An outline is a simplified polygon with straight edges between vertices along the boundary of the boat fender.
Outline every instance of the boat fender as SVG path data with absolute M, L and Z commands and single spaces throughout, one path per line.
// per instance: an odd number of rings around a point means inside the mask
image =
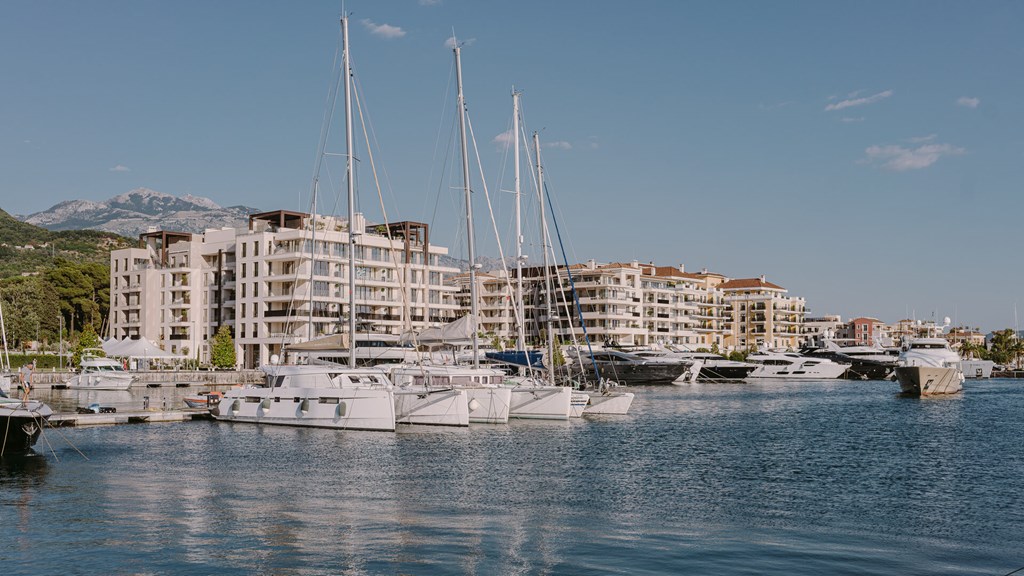
M 347 411 L 347 407 L 345 402 L 339 402 L 336 411 L 336 417 L 339 418 L 345 417 Z
M 301 403 L 300 406 L 300 410 L 303 415 L 307 415 L 309 408 L 309 400 L 308 398 L 304 398 Z
M 235 399 L 232 404 L 230 410 L 232 416 L 236 416 L 238 413 L 240 409 L 240 400 L 236 399 Z
M 470 411 L 475 411 L 481 407 L 481 405 L 479 401 L 475 398 L 474 398 L 469 402 L 468 407 Z
M 265 398 L 260 404 L 260 408 L 264 410 L 269 410 L 272 404 L 272 400 L 269 398 Z

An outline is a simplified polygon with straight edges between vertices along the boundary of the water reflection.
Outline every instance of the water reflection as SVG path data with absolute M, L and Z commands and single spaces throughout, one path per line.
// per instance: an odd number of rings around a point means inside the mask
M 404 426 L 395 434 L 195 422 L 63 430 L 90 459 L 75 458 L 70 447 L 58 446 L 41 471 L 5 464 L 0 470 L 3 510 L 19 511 L 15 524 L 27 543 L 62 550 L 82 572 L 177 572 L 233 574 L 434 573 L 788 573 L 994 573 L 1013 569 L 1015 551 L 1024 545 L 1020 491 L 1024 489 L 1024 451 L 1015 431 L 1024 402 L 1024 387 L 996 382 L 975 385 L 957 399 L 934 402 L 897 399 L 889 382 L 774 383 L 639 388 L 630 416 L 553 422 L 528 421 L 459 429 Z M 37 572 L 66 572 L 57 555 L 40 557 L 19 544 L 8 553 Z M 189 390 L 158 390 L 181 396 Z

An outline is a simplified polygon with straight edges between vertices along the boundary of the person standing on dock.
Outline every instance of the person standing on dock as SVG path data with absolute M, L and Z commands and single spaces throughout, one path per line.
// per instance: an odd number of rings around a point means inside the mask
M 23 389 L 24 393 L 23 399 L 27 402 L 31 391 L 33 374 L 35 367 L 35 359 L 31 363 L 23 365 L 19 371 L 19 376 L 21 388 Z

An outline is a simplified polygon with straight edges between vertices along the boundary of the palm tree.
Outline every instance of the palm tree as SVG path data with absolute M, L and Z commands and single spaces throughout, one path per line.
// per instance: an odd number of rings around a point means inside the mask
M 989 351 L 984 345 L 972 342 L 968 340 L 963 340 L 959 346 L 959 352 L 962 357 L 969 358 L 988 359 L 989 355 Z
M 1024 355 L 1024 341 L 1018 338 L 1017 335 L 1013 329 L 1005 329 L 994 333 L 991 345 L 991 359 L 998 364 L 1006 365 L 1012 362 L 1019 365 L 1021 356 Z

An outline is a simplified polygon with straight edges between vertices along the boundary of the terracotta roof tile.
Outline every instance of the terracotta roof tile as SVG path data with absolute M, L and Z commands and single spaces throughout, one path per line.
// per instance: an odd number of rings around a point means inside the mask
M 786 290 L 783 288 L 775 284 L 763 280 L 759 278 L 751 278 L 747 279 L 735 279 L 724 282 L 718 285 L 718 288 L 724 290 L 752 288 L 764 288 L 780 290 Z

